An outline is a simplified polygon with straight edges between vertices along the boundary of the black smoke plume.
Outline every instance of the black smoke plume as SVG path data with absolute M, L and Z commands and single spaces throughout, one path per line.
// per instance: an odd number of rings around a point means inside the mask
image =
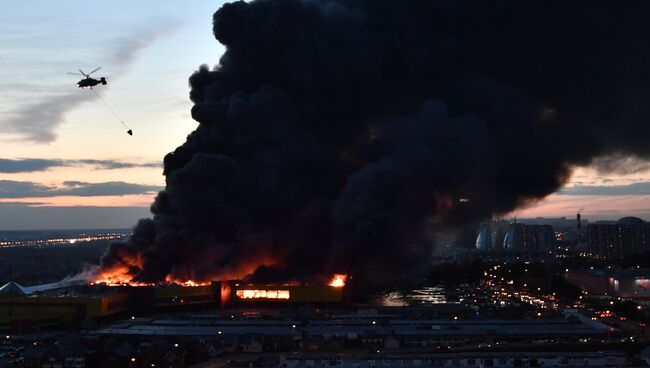
M 422 235 L 432 229 L 454 228 L 512 210 L 556 191 L 569 178 L 572 168 L 609 155 L 647 159 L 650 154 L 650 90 L 650 1 L 541 0 L 537 1 L 407 0 L 259 0 L 226 4 L 214 14 L 214 35 L 227 49 L 214 70 L 202 65 L 190 78 L 193 119 L 201 123 L 183 144 L 164 158 L 165 187 L 151 207 L 153 219 L 140 220 L 128 242 L 113 244 L 103 261 L 104 270 L 123 266 L 133 280 L 155 282 L 169 277 L 202 280 L 254 272 L 258 278 L 280 281 L 290 279 L 308 280 L 337 272 L 346 272 L 358 280 L 377 283 L 410 275 L 426 264 L 433 245 Z

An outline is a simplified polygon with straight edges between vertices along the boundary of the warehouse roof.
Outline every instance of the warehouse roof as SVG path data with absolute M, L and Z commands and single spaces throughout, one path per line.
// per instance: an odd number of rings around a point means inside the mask
M 11 281 L 0 287 L 0 295 L 24 295 L 28 294 L 28 293 L 23 286 L 19 284 L 12 281 Z

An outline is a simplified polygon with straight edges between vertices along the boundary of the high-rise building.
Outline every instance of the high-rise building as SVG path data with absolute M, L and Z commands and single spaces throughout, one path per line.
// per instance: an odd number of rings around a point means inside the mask
M 555 239 L 555 234 L 552 226 L 548 225 L 533 225 L 518 223 L 509 223 L 506 221 L 493 221 L 482 223 L 479 228 L 479 233 L 476 242 L 476 249 L 483 251 L 541 251 L 549 249 L 553 246 Z
M 596 256 L 606 258 L 619 258 L 648 251 L 650 251 L 650 223 L 644 221 L 635 217 L 624 217 L 614 223 L 604 224 L 590 224 L 587 228 L 587 232 L 589 248 L 591 253 Z
M 549 249 L 553 246 L 554 240 L 554 233 L 553 228 L 549 225 L 535 225 L 511 224 L 508 232 L 505 236 L 503 244 L 505 250 L 518 251 L 540 251 Z
M 510 226 L 509 222 L 504 220 L 498 220 L 482 223 L 479 227 L 479 233 L 476 242 L 476 248 L 480 250 L 494 250 L 498 251 L 503 249 L 503 240 Z
M 576 240 L 576 244 L 580 245 L 582 242 L 582 226 L 581 215 L 579 211 L 576 216 L 577 227 L 576 230 L 576 235 L 577 239 Z

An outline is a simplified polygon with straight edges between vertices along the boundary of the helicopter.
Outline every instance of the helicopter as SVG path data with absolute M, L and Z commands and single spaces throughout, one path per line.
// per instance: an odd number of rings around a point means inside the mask
M 70 73 L 70 72 L 67 74 L 77 75 L 81 75 L 85 77 L 85 79 L 80 80 L 76 85 L 80 88 L 90 87 L 92 90 L 93 86 L 95 86 L 101 83 L 102 85 L 106 85 L 107 83 L 106 79 L 102 76 L 99 80 L 97 79 L 91 78 L 90 75 L 91 74 L 97 71 L 102 67 L 100 66 L 94 70 L 89 73 L 85 73 L 80 69 L 79 68 L 79 73 Z
M 101 69 L 101 66 L 88 73 L 83 72 L 83 70 L 79 69 L 79 73 L 67 73 L 74 75 L 81 75 L 85 77 L 84 79 L 80 80 L 77 84 L 78 87 L 84 89 L 82 88 L 89 87 L 93 93 L 94 92 L 97 97 L 115 117 L 127 130 L 126 133 L 131 136 L 133 136 L 133 131 L 127 125 L 107 103 L 107 102 L 103 100 L 99 93 L 93 90 L 93 87 L 99 84 L 106 85 L 107 83 L 106 79 L 103 76 L 99 79 L 91 78 L 89 75 Z

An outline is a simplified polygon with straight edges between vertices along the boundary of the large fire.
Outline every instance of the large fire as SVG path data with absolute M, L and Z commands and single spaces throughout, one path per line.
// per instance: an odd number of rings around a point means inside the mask
M 217 270 L 213 273 L 208 275 L 202 275 L 201 280 L 196 280 L 192 273 L 185 271 L 173 270 L 162 281 L 153 283 L 141 282 L 133 281 L 134 275 L 133 270 L 142 269 L 143 265 L 142 261 L 139 256 L 135 256 L 124 254 L 119 265 L 115 265 L 109 268 L 99 268 L 93 271 L 89 278 L 92 284 L 103 284 L 111 286 L 150 286 L 160 284 L 174 284 L 182 286 L 199 286 L 208 285 L 214 280 L 227 280 L 242 279 L 252 274 L 261 266 L 269 267 L 281 263 L 278 259 L 263 252 L 259 252 L 240 260 L 236 267 L 232 266 L 222 269 Z
M 328 285 L 334 287 L 344 287 L 348 277 L 347 274 L 335 274 L 332 278 Z
M 157 285 L 154 283 L 134 282 L 128 272 L 128 268 L 116 268 L 109 271 L 108 270 L 99 272 L 91 283 L 92 284 L 104 284 L 110 286 L 150 286 Z M 171 275 L 168 275 L 164 282 L 158 284 L 173 284 L 188 287 L 211 285 L 211 281 L 182 280 L 173 278 Z
M 124 285 L 139 286 L 149 286 L 149 283 L 141 283 L 132 281 L 132 277 L 128 273 L 128 267 L 117 267 L 110 270 L 100 270 L 94 278 L 90 284 L 105 284 L 111 286 L 120 286 Z
M 159 282 L 141 282 L 133 280 L 134 276 L 133 270 L 143 267 L 139 257 L 124 257 L 121 264 L 106 268 L 98 267 L 85 273 L 85 280 L 90 280 L 90 284 L 102 284 L 110 286 L 132 286 L 177 285 L 189 287 L 210 285 L 213 280 L 241 280 L 252 274 L 261 266 L 270 266 L 278 263 L 277 259 L 264 254 L 260 254 L 241 261 L 238 266 L 220 270 L 212 274 L 197 280 L 191 277 L 191 273 L 172 272 Z M 278 291 L 262 295 L 248 292 L 238 296 L 242 298 L 259 298 L 284 299 L 288 298 L 288 293 Z M 339 288 L 344 287 L 348 278 L 348 274 L 334 274 L 327 285 Z M 285 286 L 300 285 L 299 281 L 281 284 Z

